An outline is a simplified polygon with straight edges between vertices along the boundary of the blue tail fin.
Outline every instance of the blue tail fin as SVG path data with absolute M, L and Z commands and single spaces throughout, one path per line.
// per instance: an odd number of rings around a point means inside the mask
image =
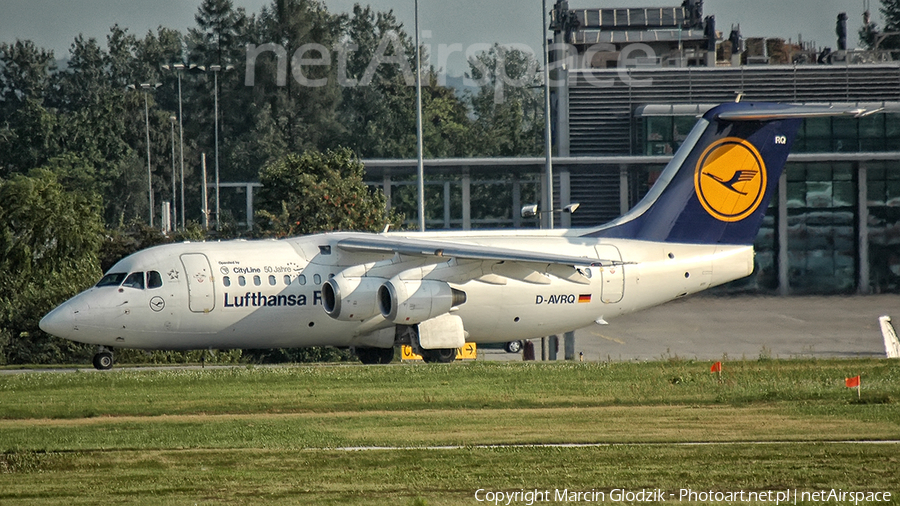
M 618 219 L 587 234 L 594 237 L 626 238 L 651 241 L 702 244 L 753 244 L 771 198 L 774 192 L 803 117 L 843 115 L 861 115 L 861 110 L 845 111 L 830 108 L 764 103 L 729 103 L 715 107 L 704 114 L 649 192 L 632 210 Z

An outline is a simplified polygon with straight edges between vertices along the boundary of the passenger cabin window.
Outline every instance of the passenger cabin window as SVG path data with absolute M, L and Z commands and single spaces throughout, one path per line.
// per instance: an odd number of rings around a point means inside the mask
M 285 285 L 291 285 L 291 276 L 289 275 L 285 275 L 284 277 L 284 281 Z
M 231 281 L 229 276 L 224 276 L 223 279 L 223 283 L 225 287 L 230 287 L 231 285 Z
M 269 280 L 269 284 L 272 286 L 276 285 L 276 277 L 273 275 L 269 275 L 268 280 Z
M 297 279 L 300 285 L 304 285 L 307 283 L 307 279 L 305 275 L 304 274 L 300 274 Z
M 254 275 L 253 280 L 255 286 L 260 286 L 261 284 L 261 280 L 260 276 L 256 275 Z
M 150 289 L 160 288 L 163 285 L 162 278 L 159 272 L 155 271 L 147 271 L 147 287 Z
M 96 287 L 113 286 L 119 286 L 128 274 L 126 273 L 108 273 L 95 285 Z
M 134 288 L 143 290 L 145 286 L 144 279 L 144 272 L 136 272 L 130 274 L 125 280 L 122 284 L 122 287 Z
M 238 281 L 239 286 L 245 286 L 246 284 L 246 278 L 243 276 L 239 276 Z

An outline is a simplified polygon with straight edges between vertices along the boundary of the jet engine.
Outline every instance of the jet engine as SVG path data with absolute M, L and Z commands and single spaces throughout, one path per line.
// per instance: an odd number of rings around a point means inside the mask
M 326 313 L 334 319 L 342 321 L 362 321 L 378 314 L 379 309 L 376 303 L 377 293 L 380 287 L 384 282 L 384 278 L 344 276 L 344 273 L 340 273 L 322 284 L 322 303 Z
M 450 311 L 452 307 L 458 306 L 466 302 L 466 293 L 450 287 L 446 282 L 429 280 L 405 280 L 395 277 L 382 285 L 378 290 L 378 305 L 382 315 L 388 320 L 396 324 L 413 325 L 430 319 Z

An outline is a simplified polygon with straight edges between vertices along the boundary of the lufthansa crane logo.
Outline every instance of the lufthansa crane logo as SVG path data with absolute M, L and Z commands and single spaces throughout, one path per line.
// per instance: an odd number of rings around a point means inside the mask
M 754 146 L 744 139 L 728 136 L 713 143 L 705 149 L 698 162 L 694 177 L 694 186 L 700 203 L 709 214 L 721 221 L 732 222 L 740 221 L 756 211 L 763 199 L 766 187 L 766 170 L 762 157 Z

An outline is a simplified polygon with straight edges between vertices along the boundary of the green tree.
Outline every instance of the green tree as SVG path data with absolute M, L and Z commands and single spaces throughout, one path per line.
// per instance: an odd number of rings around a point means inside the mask
M 346 29 L 348 39 L 339 58 L 342 99 L 339 114 L 345 130 L 341 143 L 352 148 L 361 156 L 384 158 L 397 158 L 415 156 L 415 90 L 410 86 L 414 81 L 414 46 L 392 12 L 376 12 L 369 6 L 364 7 L 356 4 Z
M 0 159 L 0 177 L 8 177 L 12 174 L 19 173 L 24 173 L 33 168 L 38 166 L 59 152 L 57 131 L 58 123 L 58 117 L 43 106 L 40 101 L 34 98 L 29 98 L 11 113 L 4 124 L 0 125 L 0 153 L 4 153 Z
M 107 37 L 107 49 L 102 48 L 95 39 L 76 38 L 71 46 L 69 63 L 64 71 L 55 74 L 52 100 L 58 124 L 55 136 L 60 153 L 73 154 L 94 168 L 95 190 L 103 197 L 106 223 L 121 224 L 137 217 L 147 220 L 148 210 L 145 142 L 144 91 L 139 88 L 125 89 L 129 85 L 160 82 L 159 61 L 180 49 L 180 35 L 175 31 L 163 28 L 140 39 L 115 24 Z M 163 108 L 177 106 L 174 85 L 157 89 L 147 94 L 150 111 L 150 145 L 152 157 L 153 188 L 161 196 L 171 195 L 171 160 L 170 111 Z M 168 105 L 160 108 L 159 101 Z
M 895 33 L 900 32 L 900 0 L 881 0 L 881 7 L 879 8 L 884 20 L 884 28 L 883 32 L 888 33 Z M 896 49 L 900 48 L 900 35 L 892 35 L 885 38 L 879 47 L 885 49 Z
M 283 237 L 338 230 L 381 231 L 388 222 L 398 227 L 401 218 L 394 214 L 385 214 L 385 198 L 381 190 L 372 190 L 363 182 L 364 167 L 350 149 L 343 148 L 324 152 L 310 150 L 301 155 L 290 154 L 267 166 L 260 173 L 260 181 L 263 185 L 259 197 L 260 204 L 257 213 L 262 235 Z
M 309 149 L 324 149 L 336 146 L 333 140 L 341 128 L 335 117 L 335 110 L 340 99 L 336 68 L 332 65 L 307 65 L 299 63 L 305 59 L 327 59 L 331 49 L 341 41 L 344 16 L 329 13 L 324 4 L 314 0 L 275 0 L 272 5 L 263 9 L 259 17 L 258 30 L 258 43 L 273 42 L 282 46 L 290 59 L 289 73 L 285 82 L 279 85 L 274 72 L 266 72 L 262 88 L 254 87 L 255 104 L 267 106 L 272 125 L 279 130 L 288 151 L 299 152 Z M 257 93 L 266 89 L 265 97 Z
M 134 253 L 157 245 L 187 241 L 202 241 L 207 239 L 207 235 L 196 222 L 188 222 L 185 229 L 166 235 L 158 227 L 151 227 L 141 220 L 135 220 L 130 223 L 107 231 L 104 235 L 103 242 L 99 258 L 102 271 L 106 272 L 117 262 L 123 258 Z
M 261 188 L 256 222 L 260 225 L 260 236 L 282 237 L 337 230 L 381 231 L 387 222 L 398 227 L 403 219 L 395 213 L 385 213 L 385 198 L 381 190 L 371 190 L 363 181 L 364 167 L 350 149 L 343 148 L 324 152 L 310 150 L 301 155 L 290 154 L 265 167 L 260 174 Z M 246 350 L 243 356 L 250 360 L 263 363 L 292 361 L 303 362 L 349 360 L 349 351 L 316 347 L 296 349 Z
M 355 5 L 346 29 L 347 41 L 339 57 L 339 78 L 342 82 L 342 101 L 339 108 L 339 116 L 345 129 L 341 142 L 355 150 L 360 156 L 378 158 L 408 158 L 416 156 L 416 127 L 415 52 L 414 44 L 392 12 L 375 12 L 368 6 Z M 426 157 L 467 156 L 471 121 L 468 116 L 468 108 L 452 89 L 438 85 L 436 73 L 430 68 L 423 68 L 423 146 Z
M 534 156 L 543 152 L 542 136 L 543 132 L 543 108 L 541 99 L 539 65 L 534 56 L 524 51 L 495 44 L 491 49 L 470 58 L 468 76 L 481 86 L 479 91 L 470 97 L 472 109 L 476 117 L 472 135 L 479 140 L 476 154 L 480 156 Z
M 13 44 L 0 43 L 0 154 L 0 177 L 8 177 L 14 173 L 23 173 L 37 166 L 58 152 L 53 137 L 57 122 L 53 113 L 47 109 L 45 98 L 51 86 L 51 73 L 55 68 L 53 53 L 36 47 L 32 41 L 17 41 Z
M 86 347 L 43 334 L 38 327 L 39 319 L 61 301 L 90 286 L 100 275 L 98 255 L 103 229 L 98 196 L 78 191 L 67 191 L 54 172 L 48 169 L 37 169 L 27 176 L 19 174 L 8 180 L 0 180 L 0 263 L 0 347 L 0 360 L 9 363 L 52 363 L 86 356 Z
M 207 64 L 215 64 L 224 65 L 235 62 L 240 56 L 241 48 L 240 43 L 246 32 L 248 20 L 246 12 L 243 8 L 235 9 L 231 0 L 203 0 L 195 17 L 198 29 L 191 29 L 190 34 L 192 41 L 195 45 L 195 52 L 192 58 Z
M 83 161 L 93 169 L 94 190 L 104 198 L 106 222 L 113 222 L 124 214 L 130 203 L 127 195 L 142 188 L 129 184 L 127 174 L 136 171 L 137 158 L 129 142 L 137 142 L 137 136 L 129 133 L 128 119 L 137 113 L 137 102 L 124 100 L 125 84 L 112 76 L 118 66 L 109 53 L 103 50 L 94 38 L 88 39 L 78 35 L 71 46 L 70 57 L 66 70 L 54 75 L 55 89 L 53 101 L 60 125 L 58 135 L 60 151 Z M 109 39 L 120 41 L 126 37 L 123 30 L 114 25 Z M 120 47 L 125 43 L 116 42 Z
M 884 20 L 884 26 L 883 30 L 878 30 L 878 25 L 870 20 L 864 23 L 860 28 L 858 32 L 861 43 L 870 49 L 874 48 L 877 41 L 881 34 L 892 34 L 884 36 L 878 45 L 879 49 L 896 49 L 900 48 L 900 35 L 896 34 L 900 31 L 900 0 L 881 0 L 881 6 L 879 9 Z
M 4 119 L 30 99 L 41 102 L 50 85 L 50 74 L 55 68 L 53 52 L 37 48 L 32 41 L 25 41 L 17 40 L 14 44 L 0 43 L 0 121 Z

